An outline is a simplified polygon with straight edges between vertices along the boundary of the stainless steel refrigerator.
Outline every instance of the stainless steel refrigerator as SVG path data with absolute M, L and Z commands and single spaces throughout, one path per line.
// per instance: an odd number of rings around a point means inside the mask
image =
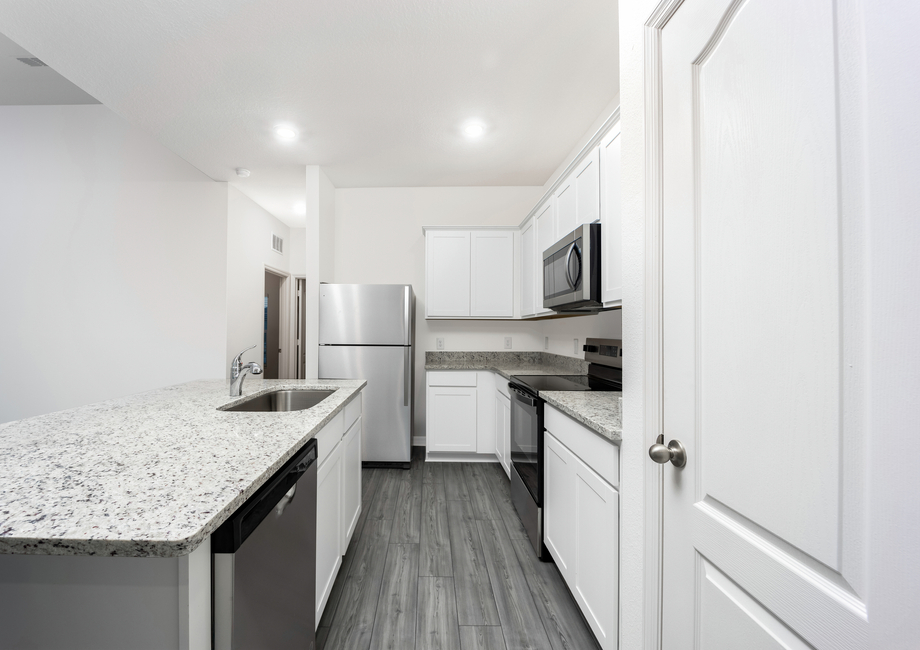
M 323 284 L 320 288 L 319 311 L 319 377 L 325 379 L 367 379 L 367 385 L 363 392 L 362 460 L 365 466 L 409 467 L 412 435 L 415 300 L 411 285 L 369 285 Z

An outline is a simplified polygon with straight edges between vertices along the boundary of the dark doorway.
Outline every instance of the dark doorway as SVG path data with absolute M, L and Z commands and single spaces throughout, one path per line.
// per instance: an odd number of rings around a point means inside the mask
M 280 320 L 281 289 L 283 278 L 266 271 L 264 286 L 263 341 L 263 363 L 264 379 L 280 379 L 280 363 L 282 350 L 280 344 Z

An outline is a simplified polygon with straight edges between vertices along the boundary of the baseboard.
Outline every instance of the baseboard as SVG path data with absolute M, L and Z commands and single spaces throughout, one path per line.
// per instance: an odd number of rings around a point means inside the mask
M 415 436 L 412 440 L 412 446 L 417 446 L 426 447 L 426 437 L 422 436 Z

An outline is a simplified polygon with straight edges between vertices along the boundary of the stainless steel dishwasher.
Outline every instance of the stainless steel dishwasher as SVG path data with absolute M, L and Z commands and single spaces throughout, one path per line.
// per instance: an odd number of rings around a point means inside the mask
M 213 533 L 211 541 L 213 564 L 213 647 L 218 650 L 278 649 L 315 650 L 315 590 L 317 455 L 317 440 L 311 440 L 225 522 Z

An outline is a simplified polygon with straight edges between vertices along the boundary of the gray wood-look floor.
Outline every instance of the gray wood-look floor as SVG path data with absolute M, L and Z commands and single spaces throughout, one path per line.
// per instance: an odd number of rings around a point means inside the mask
M 411 470 L 363 469 L 363 510 L 317 631 L 317 650 L 363 650 L 383 648 L 393 650 L 594 650 L 599 647 L 554 564 L 538 561 L 511 502 L 508 478 L 498 464 L 448 463 L 424 463 L 424 448 L 414 448 Z

